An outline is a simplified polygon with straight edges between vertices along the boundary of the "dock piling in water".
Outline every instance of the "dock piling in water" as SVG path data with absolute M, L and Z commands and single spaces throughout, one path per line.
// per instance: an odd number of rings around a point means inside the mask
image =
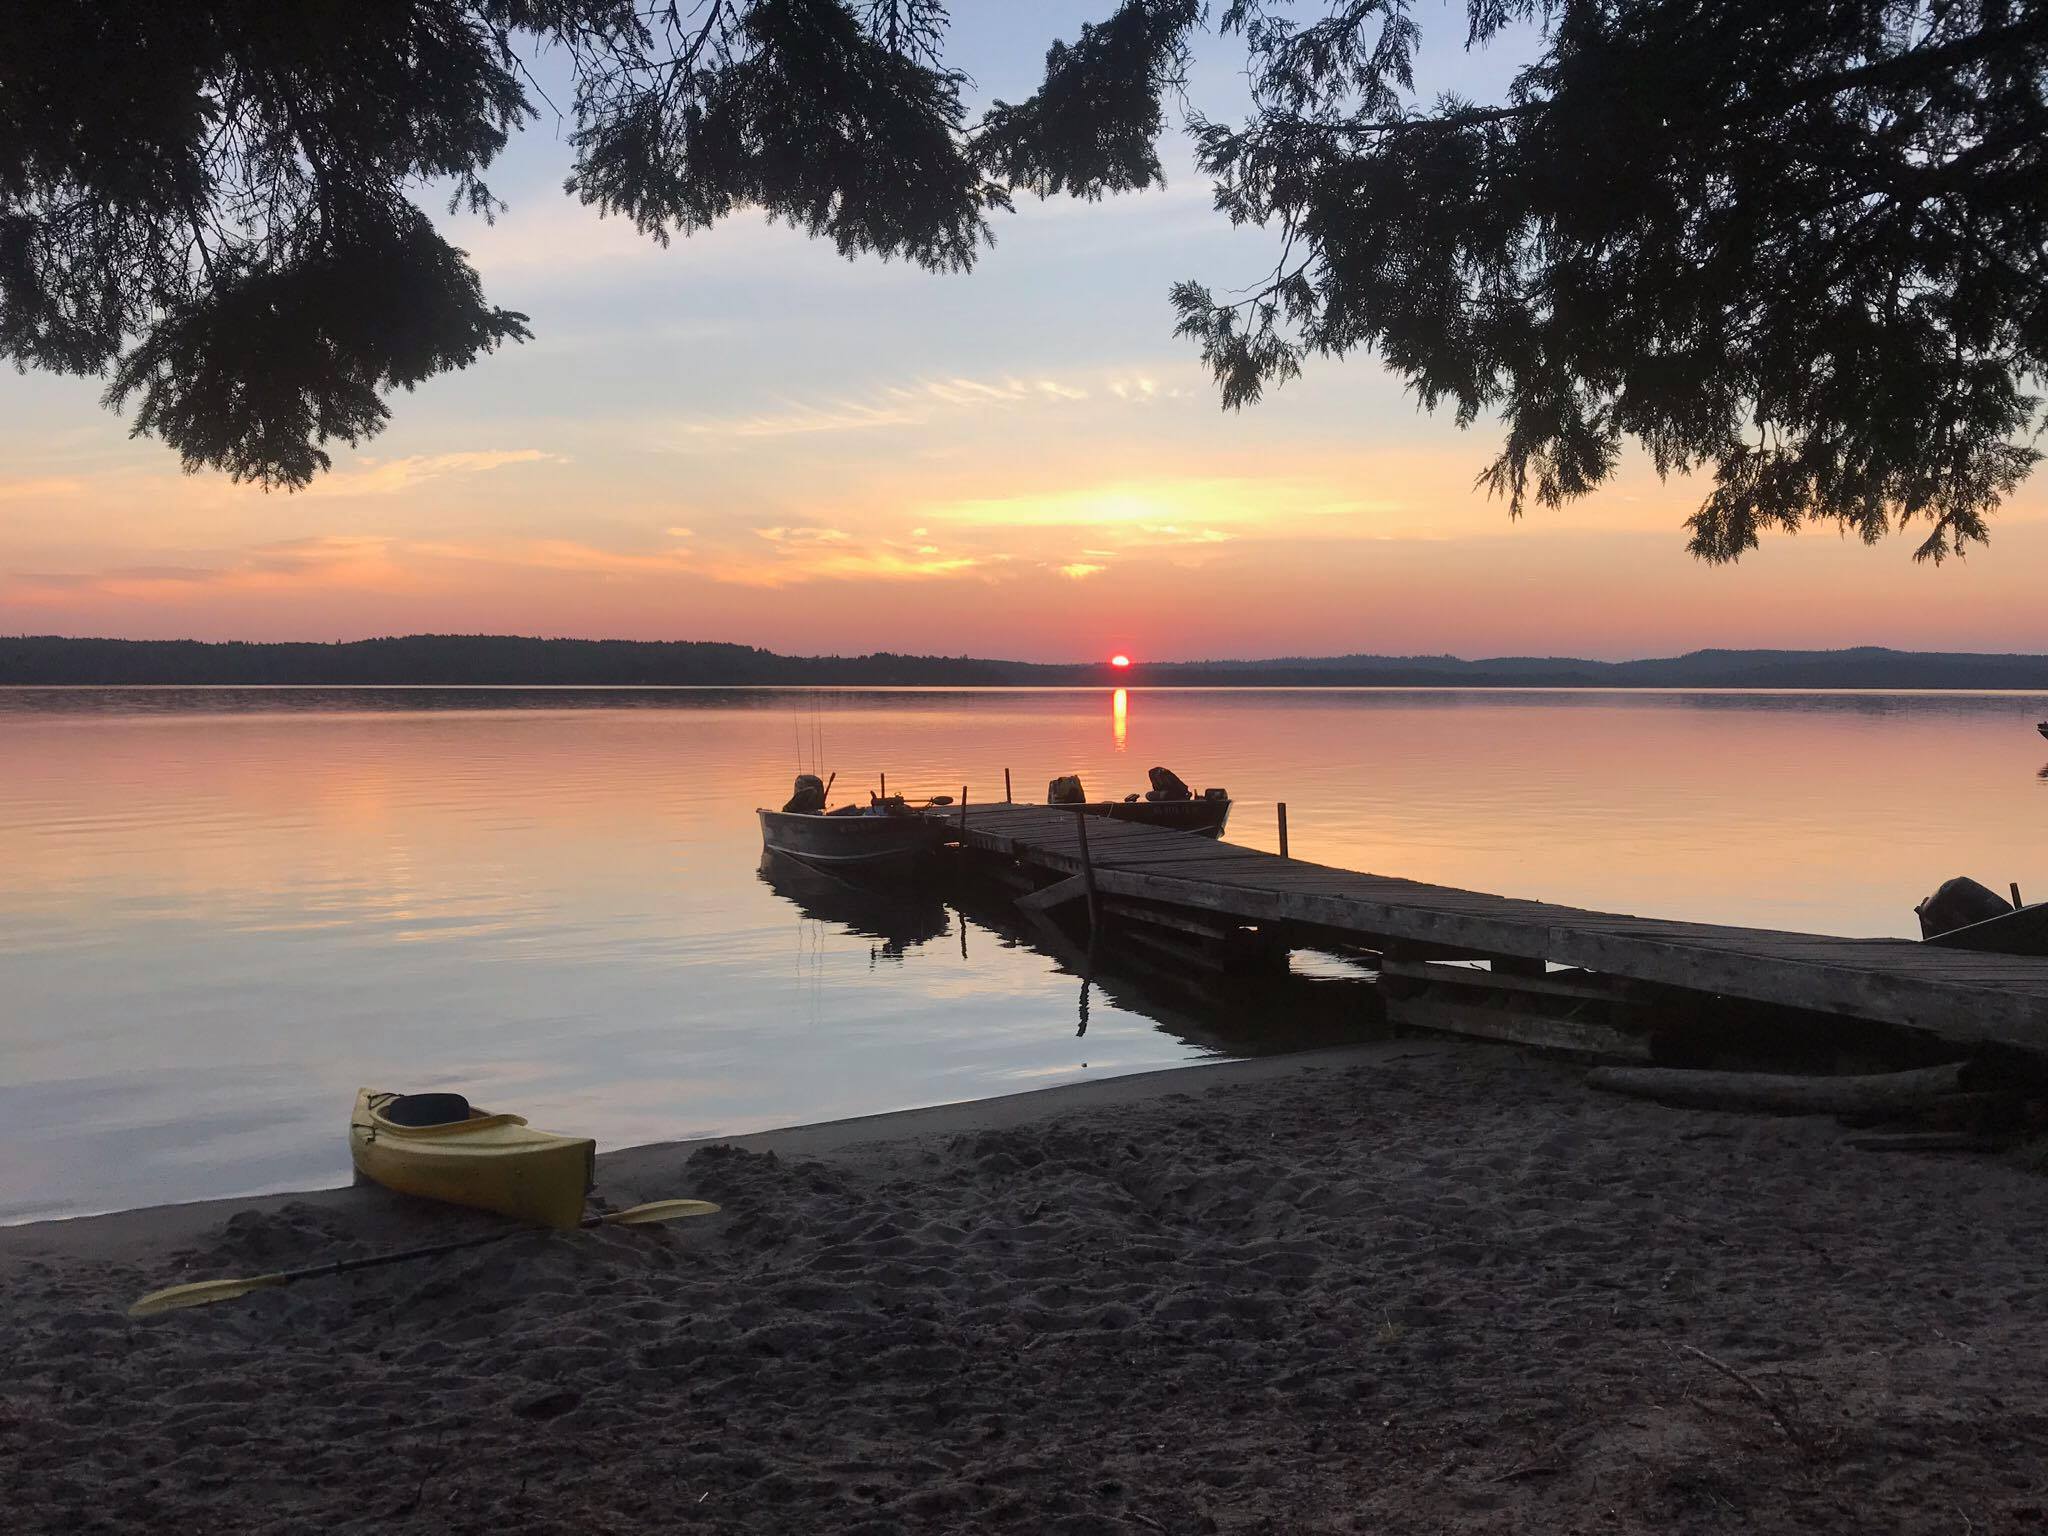
M 1090 853 L 1087 826 L 1088 816 L 1084 810 L 1075 810 L 1074 815 L 1089 924 L 1091 944 L 1099 931 L 1099 908 L 1094 866 Z

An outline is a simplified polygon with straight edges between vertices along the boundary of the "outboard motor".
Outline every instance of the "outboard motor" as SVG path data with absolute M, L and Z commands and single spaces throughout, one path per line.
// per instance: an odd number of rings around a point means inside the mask
M 1050 781 L 1047 794 L 1047 804 L 1060 805 L 1086 804 L 1086 797 L 1080 777 L 1071 774 L 1058 777 Z
M 1145 798 L 1152 801 L 1189 801 L 1193 796 L 1187 784 L 1168 768 L 1155 766 L 1147 771 L 1152 788 Z
M 1959 876 L 1947 881 L 1914 909 L 1920 921 L 1923 939 L 1929 938 L 2015 911 L 2012 904 L 1975 880 Z
M 794 793 L 781 810 L 786 813 L 801 814 L 822 814 L 826 803 L 826 787 L 824 781 L 816 775 L 806 773 L 797 776 L 794 783 Z

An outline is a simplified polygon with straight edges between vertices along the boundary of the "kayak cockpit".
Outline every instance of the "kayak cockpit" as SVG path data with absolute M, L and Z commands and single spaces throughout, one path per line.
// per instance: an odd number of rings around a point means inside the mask
M 477 1113 L 463 1094 L 449 1092 L 399 1094 L 373 1107 L 382 1118 L 395 1125 L 410 1128 L 421 1128 L 465 1122 Z
M 495 1114 L 473 1107 L 463 1094 L 448 1092 L 410 1094 L 382 1093 L 367 1095 L 371 1133 L 384 1132 L 410 1137 L 428 1137 L 440 1135 L 468 1135 L 487 1128 L 526 1126 L 526 1118 L 512 1114 Z

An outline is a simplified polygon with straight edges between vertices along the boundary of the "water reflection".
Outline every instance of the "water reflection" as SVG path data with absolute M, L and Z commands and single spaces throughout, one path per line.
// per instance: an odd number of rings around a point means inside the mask
M 773 850 L 764 850 L 759 867 L 760 878 L 778 895 L 793 903 L 805 919 L 831 924 L 848 934 L 880 940 L 876 957 L 900 962 L 908 950 L 946 935 L 952 930 L 948 910 L 939 898 L 901 880 L 882 880 L 825 871 Z M 961 955 L 966 958 L 964 925 Z
M 1119 688 L 1114 691 L 1112 698 L 1112 736 L 1114 749 L 1120 753 L 1126 750 L 1128 700 L 1126 689 Z

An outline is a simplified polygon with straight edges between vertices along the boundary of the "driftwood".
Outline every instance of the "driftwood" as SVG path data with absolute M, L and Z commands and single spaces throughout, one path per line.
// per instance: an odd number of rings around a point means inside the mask
M 1863 1076 L 1799 1076 L 1662 1068 L 1604 1067 L 1593 1070 L 1586 1079 L 1590 1087 L 1681 1107 L 1757 1111 L 1786 1114 L 1860 1114 L 1907 1110 L 1961 1090 L 1968 1063 L 1957 1062 L 1935 1067 Z
M 1644 1060 L 1650 1055 L 1646 1036 L 1600 1023 L 1551 1016 L 1531 1009 L 1468 1003 L 1438 996 L 1433 991 L 1417 998 L 1386 997 L 1387 1019 L 1395 1025 L 1498 1040 L 1521 1045 L 1588 1055 Z

